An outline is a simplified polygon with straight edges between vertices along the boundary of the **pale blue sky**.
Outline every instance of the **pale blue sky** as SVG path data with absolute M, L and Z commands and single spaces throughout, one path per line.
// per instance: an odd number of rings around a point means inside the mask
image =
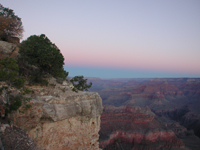
M 194 77 L 200 77 L 200 0 L 194 0 L 122 0 L 59 0 L 36 0 L 32 1 L 28 0 L 1 0 L 1 4 L 5 7 L 11 8 L 22 20 L 25 30 L 24 35 L 24 39 L 34 34 L 39 35 L 43 33 L 54 43 L 59 47 L 65 58 L 65 69 L 70 72 L 70 76 L 81 75 L 95 77 L 109 78 L 128 77 Z

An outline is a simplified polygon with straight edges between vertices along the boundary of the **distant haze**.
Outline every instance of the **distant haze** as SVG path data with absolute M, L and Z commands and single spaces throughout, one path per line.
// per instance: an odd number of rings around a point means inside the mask
M 114 78 L 131 78 L 177 77 L 200 77 L 200 0 L 167 0 L 163 1 L 159 0 L 109 0 L 64 0 L 60 1 L 52 0 L 36 0 L 32 1 L 22 0 L 1 0 L 1 4 L 5 7 L 11 8 L 22 20 L 25 31 L 23 40 L 34 34 L 39 35 L 43 33 L 54 43 L 58 46 L 65 58 L 65 70 L 70 72 L 69 76 L 82 75 L 89 77 Z

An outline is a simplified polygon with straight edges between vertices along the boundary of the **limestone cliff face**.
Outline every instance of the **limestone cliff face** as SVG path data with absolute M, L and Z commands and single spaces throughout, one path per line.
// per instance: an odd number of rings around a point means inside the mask
M 98 133 L 100 129 L 100 116 L 102 112 L 102 101 L 100 97 L 97 93 L 93 92 L 77 92 L 79 93 L 72 92 L 69 83 L 65 82 L 61 85 L 56 83 L 52 78 L 50 82 L 51 85 L 47 87 L 33 86 L 27 87 L 32 90 L 32 93 L 26 96 L 31 98 L 32 107 L 24 112 L 19 111 L 11 114 L 10 117 L 14 124 L 19 126 L 23 128 L 28 132 L 29 136 L 33 138 L 37 143 L 38 147 L 48 150 L 75 150 L 95 150 L 99 149 L 99 135 Z

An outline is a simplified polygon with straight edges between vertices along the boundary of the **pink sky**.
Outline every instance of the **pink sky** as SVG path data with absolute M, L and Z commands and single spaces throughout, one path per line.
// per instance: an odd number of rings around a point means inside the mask
M 72 75 L 81 74 L 80 70 L 84 69 L 86 76 L 96 76 L 94 69 L 98 72 L 98 68 L 106 71 L 101 77 L 118 77 L 117 73 L 111 72 L 113 70 L 127 70 L 127 75 L 125 72 L 123 77 L 174 77 L 200 77 L 200 16 L 200 0 L 195 0 L 191 1 L 185 0 L 175 0 L 162 1 L 158 0 L 146 1 L 137 1 L 127 0 L 123 1 L 117 0 L 108 0 L 95 1 L 89 0 L 81 1 L 77 0 L 71 1 L 63 1 L 47 0 L 41 1 L 37 0 L 31 1 L 17 0 L 19 1 L 3 0 L 0 2 L 5 7 L 9 7 L 21 18 L 25 29 L 24 36 L 24 40 L 31 35 L 39 35 L 43 33 L 54 43 L 59 47 L 65 58 L 66 70 L 71 72 Z M 137 72 L 137 76 L 133 75 Z

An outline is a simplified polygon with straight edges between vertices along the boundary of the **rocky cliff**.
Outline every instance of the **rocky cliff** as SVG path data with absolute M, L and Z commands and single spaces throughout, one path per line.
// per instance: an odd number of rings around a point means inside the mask
M 24 96 L 31 98 L 30 104 L 33 106 L 25 111 L 21 109 L 17 112 L 13 112 L 10 116 L 13 123 L 14 124 L 21 127 L 27 131 L 29 136 L 35 140 L 38 147 L 49 150 L 62 150 L 66 149 L 69 150 L 80 149 L 97 150 L 99 147 L 99 137 L 98 133 L 100 129 L 100 116 L 102 112 L 102 101 L 100 97 L 97 93 L 93 92 L 80 92 L 76 93 L 72 91 L 69 84 L 65 82 L 61 85 L 56 83 L 56 82 L 53 78 L 49 81 L 51 85 L 47 87 L 36 86 L 32 86 L 28 87 L 32 92 L 32 93 Z
M 38 148 L 49 150 L 65 150 L 63 149 L 72 150 L 95 150 L 99 149 L 99 135 L 98 133 L 100 129 L 100 118 L 102 111 L 102 101 L 100 96 L 95 92 L 80 92 L 76 93 L 71 90 L 72 85 L 70 82 L 64 81 L 63 84 L 58 84 L 54 78 L 48 78 L 49 86 L 33 86 L 25 85 L 24 88 L 28 88 L 32 92 L 23 96 L 31 100 L 27 103 L 31 105 L 30 109 L 22 107 L 17 111 L 13 112 L 8 116 L 10 120 L 12 125 L 20 127 L 25 130 L 28 134 L 36 143 Z M 8 43 L 9 42 L 0 41 L 0 59 L 7 57 L 12 57 L 16 58 L 18 54 L 19 49 L 18 44 Z M 21 91 L 9 86 L 11 93 L 11 95 L 17 95 Z M 0 96 L 0 102 L 4 102 L 6 94 L 3 90 L 3 92 Z M 7 85 L 3 82 L 0 82 L 0 87 Z

